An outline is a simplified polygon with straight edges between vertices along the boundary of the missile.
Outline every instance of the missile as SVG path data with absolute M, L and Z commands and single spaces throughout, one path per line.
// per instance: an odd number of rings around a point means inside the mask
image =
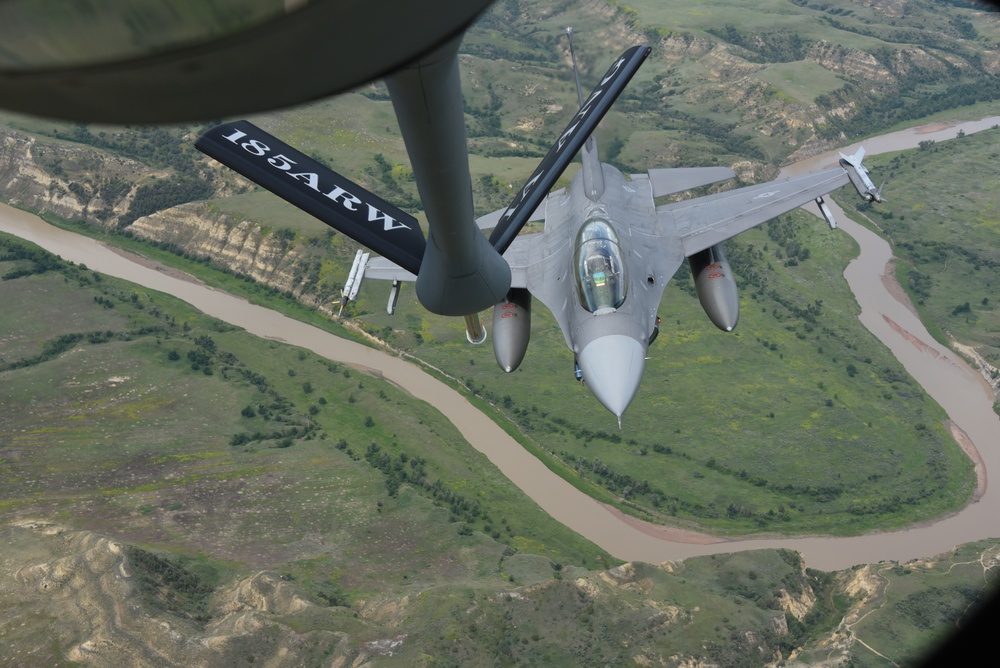
M 365 273 L 370 256 L 370 252 L 365 252 L 361 255 L 360 259 L 356 258 L 356 271 L 354 277 L 353 285 L 351 286 L 348 298 L 351 301 L 355 300 L 360 289 Z
M 363 252 L 360 248 L 357 252 L 346 282 L 345 283 L 342 293 L 341 308 L 349 299 L 350 292 L 354 282 Z
M 821 213 L 831 229 L 836 229 L 837 225 L 832 213 L 825 202 L 824 198 L 821 196 L 815 200 L 819 208 Z
M 876 188 L 868 176 L 868 170 L 862 163 L 865 152 L 864 147 L 860 147 L 853 156 L 847 156 L 841 153 L 839 163 L 847 172 L 849 179 L 861 197 L 869 202 L 884 202 L 880 188 Z
M 501 369 L 508 373 L 517 369 L 524 357 L 530 336 L 531 295 L 528 290 L 521 288 L 514 288 L 509 291 L 504 300 L 494 306 L 493 317 L 493 347 L 496 360 Z
M 365 253 L 359 249 L 356 253 L 354 261 L 347 280 L 345 283 L 342 293 L 342 297 L 340 301 L 340 307 L 338 313 L 338 318 L 339 318 L 346 304 L 350 299 L 351 290 L 356 277 L 363 253 Z
M 393 279 L 392 286 L 389 295 L 386 311 L 388 315 L 393 315 L 397 304 L 401 285 L 401 282 L 397 279 Z
M 735 328 L 739 317 L 739 305 L 737 287 L 729 264 L 725 257 L 721 243 L 688 257 L 700 303 L 712 322 L 721 330 L 729 332 Z

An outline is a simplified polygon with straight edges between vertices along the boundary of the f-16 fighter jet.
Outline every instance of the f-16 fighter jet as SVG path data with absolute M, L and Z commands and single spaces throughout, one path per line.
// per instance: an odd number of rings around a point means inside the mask
M 738 289 L 722 246 L 725 240 L 814 200 L 832 227 L 834 222 L 821 197 L 851 182 L 866 201 L 883 201 L 862 163 L 863 151 L 841 158 L 839 165 L 823 171 L 657 206 L 657 198 L 734 178 L 734 171 L 725 167 L 657 169 L 629 176 L 600 160 L 592 131 L 650 52 L 647 46 L 634 46 L 617 59 L 588 98 L 584 100 L 574 59 L 580 109 L 509 207 L 474 222 L 456 58 L 457 43 L 426 56 L 406 70 L 389 75 L 388 85 L 430 224 L 427 239 L 414 218 L 244 120 L 212 128 L 197 141 L 198 148 L 382 255 L 353 270 L 355 286 L 365 277 L 395 281 L 388 310 L 392 311 L 399 281 L 416 281 L 419 301 L 432 313 L 466 316 L 470 342 L 485 340 L 477 312 L 493 306 L 493 347 L 498 364 L 507 373 L 519 368 L 529 342 L 532 297 L 552 312 L 573 355 L 575 371 L 600 402 L 620 420 L 641 385 L 648 347 L 658 333 L 657 312 L 666 284 L 686 260 L 693 274 L 700 301 L 714 325 L 731 332 L 739 319 Z M 583 164 L 568 188 L 549 191 L 578 152 Z M 532 219 L 545 220 L 542 233 L 517 236 L 524 225 Z M 488 239 L 479 229 L 494 229 Z

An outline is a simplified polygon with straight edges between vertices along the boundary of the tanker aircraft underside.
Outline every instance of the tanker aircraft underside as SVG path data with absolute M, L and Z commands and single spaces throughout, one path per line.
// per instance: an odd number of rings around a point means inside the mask
M 478 312 L 493 306 L 493 346 L 498 365 L 510 373 L 522 362 L 529 340 L 532 296 L 552 312 L 574 357 L 575 373 L 619 420 L 638 391 L 649 345 L 658 334 L 657 311 L 667 282 L 687 260 L 703 307 L 716 327 L 732 332 L 739 317 L 737 287 L 722 246 L 725 240 L 814 200 L 832 228 L 836 226 L 822 196 L 850 182 L 866 201 L 883 201 L 862 163 L 863 148 L 830 169 L 657 206 L 656 199 L 736 177 L 728 167 L 654 169 L 627 176 L 599 159 L 592 131 L 651 50 L 643 45 L 631 48 L 618 58 L 586 101 L 576 80 L 581 108 L 509 207 L 474 221 L 457 65 L 457 40 L 386 79 L 430 225 L 427 239 L 414 218 L 244 120 L 208 130 L 196 143 L 201 150 L 384 256 L 357 262 L 352 272 L 353 293 L 364 277 L 394 281 L 387 310 L 393 311 L 400 281 L 416 281 L 419 301 L 433 313 L 465 316 L 470 342 L 481 343 L 485 338 Z M 583 164 L 568 188 L 548 192 L 578 151 Z M 527 221 L 544 219 L 542 233 L 516 236 Z M 488 240 L 479 229 L 494 229 Z

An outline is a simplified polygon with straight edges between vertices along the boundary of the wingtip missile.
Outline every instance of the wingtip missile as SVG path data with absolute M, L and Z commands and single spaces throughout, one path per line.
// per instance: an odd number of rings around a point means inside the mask
M 359 249 L 356 253 L 355 258 L 342 292 L 342 297 L 340 301 L 340 307 L 338 313 L 338 319 L 341 315 L 346 305 L 351 299 L 352 289 L 354 285 L 364 252 Z
M 356 299 L 363 281 L 368 262 L 371 254 L 365 251 L 360 257 L 355 259 L 356 268 L 354 275 L 354 279 L 349 291 L 347 298 L 350 302 Z
M 869 171 L 862 163 L 865 152 L 863 147 L 859 147 L 853 156 L 849 157 L 840 152 L 840 164 L 846 171 L 851 182 L 861 197 L 869 202 L 883 202 L 884 200 L 881 194 L 881 188 L 876 188 L 868 175 Z
M 837 225 L 836 221 L 831 211 L 828 207 L 822 195 L 815 200 L 819 208 L 821 213 L 828 224 L 831 230 L 836 229 Z

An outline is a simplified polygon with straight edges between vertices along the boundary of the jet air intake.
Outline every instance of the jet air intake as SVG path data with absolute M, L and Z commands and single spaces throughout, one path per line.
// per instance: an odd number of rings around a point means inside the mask
M 700 303 L 711 321 L 721 330 L 729 332 L 736 327 L 739 316 L 739 304 L 737 287 L 729 264 L 720 243 L 695 254 L 688 258 Z

